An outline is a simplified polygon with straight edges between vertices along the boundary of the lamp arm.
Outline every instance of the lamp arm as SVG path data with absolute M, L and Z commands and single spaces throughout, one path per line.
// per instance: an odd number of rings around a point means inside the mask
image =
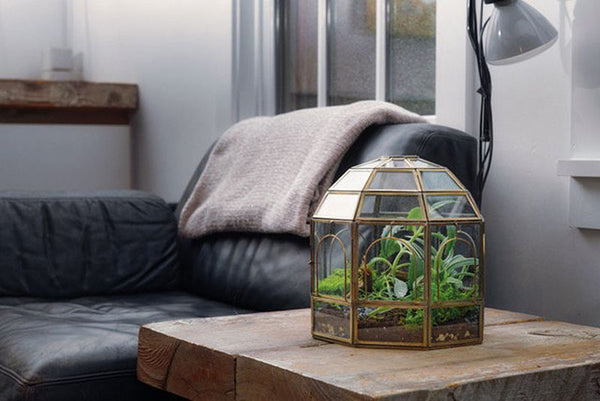
M 487 21 L 483 24 L 483 12 L 484 0 L 480 0 L 480 13 L 481 19 L 478 20 L 476 5 L 476 0 L 467 0 L 467 31 L 470 42 L 476 57 L 480 86 L 477 92 L 481 97 L 481 102 L 479 124 L 478 153 L 477 192 L 477 202 L 481 207 L 482 201 L 483 190 L 489 174 L 492 159 L 493 149 L 493 124 L 492 105 L 491 101 L 492 97 L 492 84 L 490 72 L 485 57 L 482 40 Z

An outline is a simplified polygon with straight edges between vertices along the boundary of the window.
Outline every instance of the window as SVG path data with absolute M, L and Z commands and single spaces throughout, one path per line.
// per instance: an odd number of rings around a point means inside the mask
M 435 0 L 389 0 L 389 21 L 387 34 L 388 90 L 387 100 L 423 115 L 435 115 L 435 57 L 436 47 L 435 34 L 436 30 L 435 21 L 436 11 Z
M 424 115 L 435 115 L 436 27 L 436 0 L 278 0 L 277 61 L 277 112 L 283 112 L 309 107 L 344 104 L 366 99 L 386 100 Z M 319 43 L 325 48 L 319 54 Z
M 317 54 L 318 32 L 317 26 L 318 14 L 317 0 L 280 0 L 277 4 L 278 9 L 276 13 L 278 16 L 276 54 L 276 100 L 278 113 L 317 106 Z
M 375 99 L 376 71 L 376 27 L 373 6 L 376 2 L 361 0 L 328 0 L 327 53 L 327 105 L 335 105 L 346 104 L 361 100 Z

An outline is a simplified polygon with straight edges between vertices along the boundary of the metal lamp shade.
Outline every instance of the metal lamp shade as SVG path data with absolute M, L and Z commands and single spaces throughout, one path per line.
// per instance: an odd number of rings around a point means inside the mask
M 552 25 L 543 15 L 525 2 L 518 0 L 507 0 L 494 3 L 495 6 L 484 34 L 484 52 L 488 63 L 494 65 L 502 65 L 515 63 L 532 57 L 542 52 L 553 45 L 558 36 L 557 30 Z

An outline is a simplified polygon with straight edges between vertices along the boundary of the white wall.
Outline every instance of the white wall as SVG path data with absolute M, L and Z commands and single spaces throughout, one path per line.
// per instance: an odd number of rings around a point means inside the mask
M 50 191 L 63 190 L 79 190 L 86 191 L 104 189 L 124 189 L 131 188 L 130 159 L 130 141 L 128 128 L 120 126 L 107 126 L 49 125 L 6 124 L 0 126 L 0 189 L 17 190 L 46 190 Z
M 0 78 L 14 78 L 39 79 L 41 75 L 41 63 L 42 49 L 49 47 L 64 47 L 69 45 L 66 32 L 68 26 L 65 15 L 66 7 L 66 0 L 49 0 L 45 1 L 33 0 L 0 0 Z
M 573 122 L 588 118 L 576 104 L 571 108 L 571 97 L 578 92 L 573 90 L 571 70 L 572 25 L 571 20 L 573 9 L 598 0 L 559 1 L 527 0 L 544 14 L 557 28 L 561 28 L 559 43 L 546 52 L 532 59 L 515 65 L 491 68 L 494 86 L 495 150 L 491 173 L 484 197 L 483 211 L 487 226 L 487 299 L 489 305 L 540 314 L 545 317 L 600 326 L 600 231 L 580 230 L 569 226 L 569 179 L 556 174 L 557 160 L 569 158 L 571 151 L 571 136 L 577 136 L 577 129 Z M 575 24 L 595 24 L 600 14 L 591 18 L 574 21 Z M 586 110 L 596 118 L 595 129 L 600 109 Z M 600 155 L 600 148 L 585 150 Z M 600 93 L 596 90 L 592 97 L 598 101 Z
M 195 167 L 208 147 L 231 122 L 232 10 L 231 1 L 191 0 L 166 1 L 162 0 L 102 0 L 74 2 L 74 47 L 85 52 L 84 73 L 87 79 L 97 81 L 125 81 L 137 83 L 140 88 L 140 107 L 132 123 L 132 135 L 134 143 L 134 184 L 136 188 L 156 193 L 170 201 L 177 201 Z
M 131 187 L 131 146 L 129 126 L 10 124 L 0 124 L 0 189 L 43 190 L 86 190 Z M 0 78 L 27 79 L 40 79 L 42 72 L 42 49 L 49 47 L 69 47 L 71 20 L 68 16 L 69 3 L 65 0 L 40 1 L 36 0 L 0 0 Z
M 84 79 L 93 81 L 137 83 L 140 88 L 140 107 L 131 123 L 133 184 L 135 188 L 153 192 L 171 201 L 177 201 L 197 163 L 211 143 L 231 123 L 232 109 L 232 2 L 228 0 L 177 0 L 101 0 L 0 0 L 0 78 L 39 78 L 41 74 L 41 50 L 50 46 L 69 46 L 84 53 Z M 125 162 L 129 162 L 129 136 L 128 127 L 121 127 L 121 137 L 113 136 L 115 127 L 98 126 L 0 125 L 1 163 L 15 167 L 0 174 L 0 189 L 12 187 L 19 182 L 22 189 L 76 189 L 82 181 L 88 185 L 83 189 L 123 186 L 119 176 L 132 174 L 129 169 L 114 176 L 107 168 L 102 176 L 88 174 L 88 170 L 76 167 L 94 161 L 88 155 L 93 152 L 99 157 L 108 160 L 123 156 Z M 49 162 L 54 160 L 69 165 L 74 185 L 62 188 L 64 170 Z M 30 179 L 26 174 L 6 176 L 28 168 L 37 172 L 37 179 Z M 24 156 L 17 168 L 9 154 Z M 42 140 L 41 146 L 32 146 L 33 137 Z M 79 131 L 84 132 L 78 142 L 72 136 Z M 38 155 L 53 149 L 39 160 Z M 94 165 L 99 171 L 103 165 Z

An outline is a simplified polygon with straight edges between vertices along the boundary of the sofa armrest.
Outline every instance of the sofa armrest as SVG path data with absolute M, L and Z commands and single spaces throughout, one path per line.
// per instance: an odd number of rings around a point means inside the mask
M 0 296 L 30 296 L 50 298 L 61 298 L 88 295 L 101 295 L 170 289 L 178 285 L 178 260 L 176 223 L 172 211 L 163 200 L 155 196 L 136 191 L 109 191 L 90 193 L 30 193 L 1 191 L 0 196 Z

